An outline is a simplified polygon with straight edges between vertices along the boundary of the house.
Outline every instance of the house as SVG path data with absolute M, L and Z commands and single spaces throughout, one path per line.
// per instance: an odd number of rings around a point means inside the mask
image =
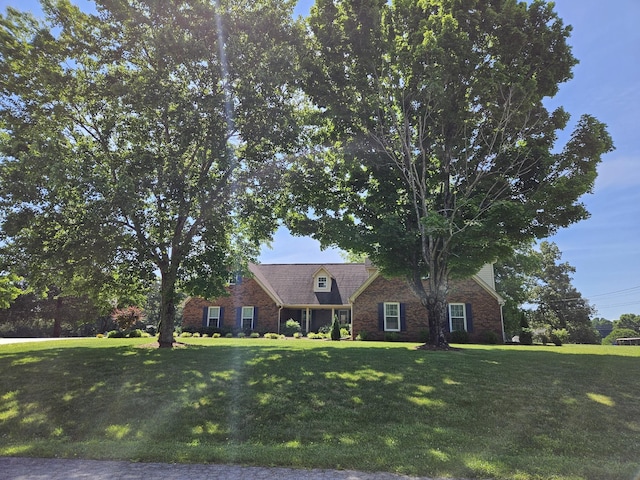
M 383 340 L 389 333 L 405 341 L 422 341 L 428 331 L 427 312 L 401 278 L 385 278 L 371 263 L 351 264 L 249 264 L 250 275 L 238 277 L 227 287 L 228 295 L 213 300 L 191 297 L 185 303 L 183 311 L 183 329 L 198 330 L 280 332 L 288 318 L 297 321 L 305 332 L 318 331 L 322 326 L 330 325 L 335 316 L 343 324 L 350 324 L 353 339 L 360 333 L 373 340 Z M 502 299 L 496 291 L 492 265 L 487 265 L 477 274 L 467 279 L 451 282 L 448 295 L 449 331 L 466 330 L 472 341 L 480 341 L 489 334 L 500 341 L 504 340 L 502 314 Z

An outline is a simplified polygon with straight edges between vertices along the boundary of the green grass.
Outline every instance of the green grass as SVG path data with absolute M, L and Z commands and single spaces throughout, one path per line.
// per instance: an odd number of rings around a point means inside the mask
M 0 456 L 32 456 L 131 460 L 138 461 L 231 463 L 309 468 L 335 468 L 383 471 L 435 477 L 521 479 L 635 479 L 640 469 L 640 347 L 570 346 L 554 347 L 466 346 L 459 352 L 431 352 L 412 349 L 416 345 L 397 343 L 188 338 L 191 347 L 170 351 L 135 347 L 150 339 L 91 339 L 0 346 Z

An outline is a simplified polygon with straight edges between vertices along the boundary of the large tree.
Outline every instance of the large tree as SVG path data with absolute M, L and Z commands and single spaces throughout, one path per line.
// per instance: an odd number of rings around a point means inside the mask
M 271 237 L 275 222 L 272 206 L 280 179 L 279 154 L 291 148 L 298 137 L 295 118 L 298 95 L 295 70 L 300 30 L 292 19 L 292 0 L 164 0 L 96 0 L 96 14 L 81 11 L 66 0 L 42 2 L 46 18 L 42 22 L 11 9 L 0 20 L 0 132 L 2 223 L 5 243 L 37 265 L 40 257 L 61 259 L 69 270 L 91 276 L 123 269 L 143 277 L 158 271 L 161 278 L 160 346 L 172 346 L 177 287 L 196 295 L 211 296 L 221 293 L 229 272 L 255 253 L 260 242 Z
M 292 174 L 291 202 L 295 205 L 288 222 L 294 232 L 314 235 L 323 244 L 366 253 L 389 275 L 403 275 L 428 311 L 430 338 L 436 342 L 446 318 L 448 279 L 473 274 L 484 264 L 510 253 L 513 246 L 533 238 L 546 236 L 589 215 L 578 198 L 592 189 L 601 155 L 613 147 L 604 125 L 591 116 L 582 116 L 565 148 L 557 149 L 557 132 L 567 127 L 569 115 L 560 108 L 549 113 L 543 101 L 557 93 L 559 84 L 570 79 L 576 61 L 567 42 L 571 30 L 557 17 L 552 4 L 542 1 L 482 0 L 317 0 L 308 21 L 310 31 L 306 89 L 315 108 L 307 109 L 316 147 L 309 150 Z

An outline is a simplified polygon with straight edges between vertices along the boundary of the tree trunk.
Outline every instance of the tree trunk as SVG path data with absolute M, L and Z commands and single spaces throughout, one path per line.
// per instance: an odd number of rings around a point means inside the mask
M 176 274 L 173 272 L 161 272 L 161 294 L 160 317 L 158 328 L 158 340 L 160 348 L 172 348 L 174 340 L 173 338 L 176 308 L 175 303 L 175 292 Z
M 57 338 L 61 337 L 62 331 L 62 324 L 63 300 L 61 296 L 58 296 L 55 301 L 54 316 L 53 338 Z
M 412 291 L 420 300 L 421 304 L 425 307 L 427 314 L 429 329 L 429 344 L 436 346 L 440 345 L 443 337 L 447 320 L 447 299 L 448 283 L 445 277 L 439 277 L 439 281 L 430 278 L 429 284 L 430 288 L 426 290 L 422 281 L 420 274 L 417 273 L 407 279 L 407 283 Z

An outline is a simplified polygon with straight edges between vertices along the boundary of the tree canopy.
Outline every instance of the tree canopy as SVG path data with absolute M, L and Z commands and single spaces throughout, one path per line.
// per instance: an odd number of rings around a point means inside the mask
M 7 249 L 33 267 L 40 265 L 68 269 L 76 276 L 95 279 L 100 283 L 117 271 L 133 273 L 136 278 L 149 278 L 157 271 L 162 277 L 160 345 L 171 346 L 177 285 L 196 295 L 213 296 L 222 293 L 230 269 L 236 269 L 256 252 L 260 242 L 269 239 L 275 226 L 274 203 L 280 179 L 279 155 L 291 149 L 298 137 L 295 116 L 299 96 L 295 73 L 300 30 L 292 19 L 293 2 L 286 0 L 245 1 L 127 0 L 96 0 L 97 14 L 82 12 L 66 0 L 43 2 L 44 21 L 10 8 L 0 20 L 0 202 L 3 239 Z
M 576 61 L 567 42 L 570 32 L 553 10 L 553 4 L 538 0 L 529 3 L 499 0 L 399 0 L 317 1 L 310 14 L 305 86 L 314 106 L 308 110 L 311 146 L 292 171 L 289 225 L 294 232 L 315 236 L 324 246 L 335 245 L 347 250 L 366 253 L 386 274 L 403 276 L 428 310 L 431 339 L 437 338 L 446 318 L 446 297 L 449 278 L 475 274 L 483 264 L 510 254 L 515 246 L 535 238 L 542 238 L 589 216 L 579 197 L 592 190 L 600 157 L 614 147 L 604 125 L 589 114 L 582 117 L 566 146 L 557 146 L 558 132 L 566 127 L 570 116 L 561 108 L 549 113 L 543 101 L 557 93 L 559 84 L 570 79 Z

